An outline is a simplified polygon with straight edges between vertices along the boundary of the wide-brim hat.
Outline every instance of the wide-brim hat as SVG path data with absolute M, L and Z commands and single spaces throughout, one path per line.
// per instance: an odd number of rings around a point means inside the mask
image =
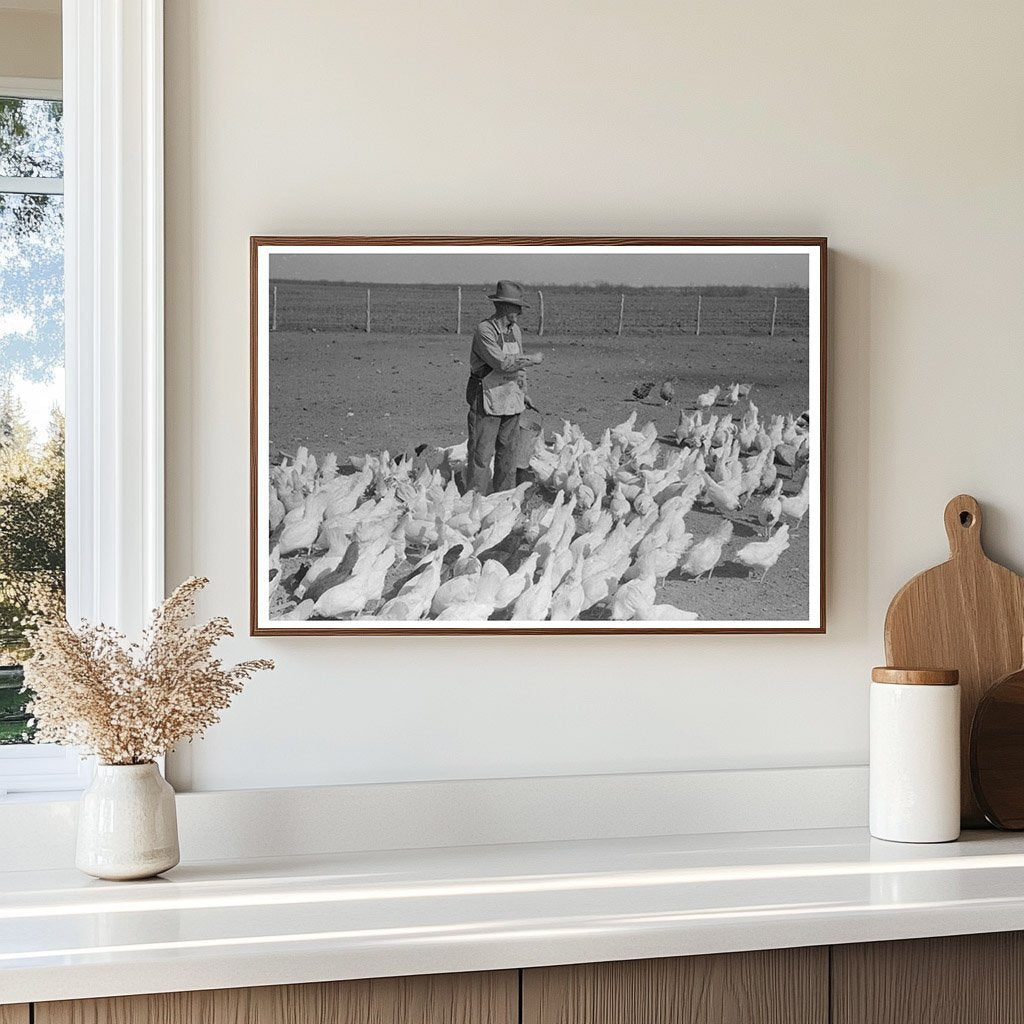
M 493 302 L 501 302 L 516 305 L 522 308 L 530 308 L 523 298 L 523 289 L 521 285 L 515 282 L 507 280 L 499 280 L 496 285 L 495 292 L 487 296 Z

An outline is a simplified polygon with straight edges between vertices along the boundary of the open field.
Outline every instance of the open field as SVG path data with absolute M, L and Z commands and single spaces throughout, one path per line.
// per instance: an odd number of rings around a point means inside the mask
M 809 302 L 806 288 L 644 288 L 543 286 L 546 335 L 615 335 L 618 325 L 621 296 L 625 297 L 622 334 L 634 337 L 695 334 L 699 300 L 701 335 L 769 335 L 777 297 L 776 336 L 807 335 Z M 366 292 L 369 287 L 371 332 L 394 334 L 455 334 L 457 323 L 457 285 L 394 285 L 317 281 L 271 280 L 271 327 L 280 331 L 365 332 L 366 322 Z M 474 324 L 493 311 L 486 296 L 494 285 L 468 284 L 462 286 L 462 332 L 471 335 Z M 532 307 L 524 311 L 519 322 L 525 333 L 536 334 L 539 327 L 539 296 L 536 289 L 527 289 L 526 298 Z M 276 320 L 272 299 L 276 287 Z
M 275 464 L 304 444 L 319 458 L 334 451 L 343 465 L 348 457 L 389 450 L 393 455 L 421 444 L 447 446 L 466 439 L 464 394 L 471 334 L 396 334 L 278 331 L 271 335 L 269 372 L 271 384 L 269 457 Z M 715 383 L 748 382 L 763 420 L 780 413 L 798 415 L 808 408 L 808 354 L 806 337 L 654 335 L 636 337 L 546 335 L 524 339 L 528 350 L 544 352 L 544 362 L 529 373 L 529 391 L 549 435 L 568 418 L 596 443 L 604 430 L 638 411 L 637 426 L 653 420 L 661 436 L 672 434 L 681 410 L 693 411 L 696 395 Z M 747 569 L 725 557 L 710 580 L 693 581 L 673 572 L 658 590 L 658 600 L 698 613 L 702 620 L 807 619 L 809 565 L 807 519 L 764 581 L 748 578 Z M 731 515 L 735 529 L 731 550 L 755 538 L 759 495 Z M 699 541 L 721 523 L 721 515 L 697 506 L 687 517 L 687 527 Z M 312 558 L 304 556 L 284 560 L 283 577 L 294 577 Z M 676 397 L 669 405 L 656 400 L 657 388 L 666 379 L 674 382 Z M 635 385 L 645 381 L 656 382 L 652 396 L 640 403 L 630 396 Z M 522 561 L 523 551 L 506 552 L 510 569 Z M 727 410 L 739 418 L 747 409 L 746 401 Z M 277 614 L 288 611 L 288 603 L 278 605 Z

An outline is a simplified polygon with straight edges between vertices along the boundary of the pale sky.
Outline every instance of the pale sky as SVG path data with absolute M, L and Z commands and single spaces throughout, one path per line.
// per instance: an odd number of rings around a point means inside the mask
M 771 288 L 794 283 L 807 288 L 809 277 L 809 257 L 804 254 L 764 254 L 622 253 L 600 254 L 471 253 L 445 254 L 386 253 L 270 254 L 270 277 L 275 279 L 336 280 L 375 283 L 491 283 L 503 278 L 519 281 L 525 285 L 552 284 L 590 284 L 598 282 L 630 286 L 751 285 Z
M 27 380 L 18 373 L 12 374 L 10 384 L 13 393 L 20 401 L 37 443 L 42 442 L 48 435 L 51 412 L 55 406 L 63 411 L 65 406 L 65 378 L 64 367 L 54 367 L 51 379 L 41 382 Z M 10 312 L 0 312 L 0 336 L 7 334 L 28 334 L 33 328 L 32 318 L 20 311 Z
M 65 406 L 65 374 L 63 366 L 54 369 L 52 377 L 48 382 L 29 381 L 15 374 L 12 380 L 12 391 L 21 400 L 26 417 L 33 431 L 35 441 L 40 444 L 48 435 L 52 410 L 56 407 L 63 411 Z

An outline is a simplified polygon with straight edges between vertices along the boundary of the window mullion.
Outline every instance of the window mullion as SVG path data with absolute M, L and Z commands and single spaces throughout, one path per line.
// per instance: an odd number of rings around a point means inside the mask
M 64 194 L 64 178 L 26 177 L 12 177 L 0 176 L 0 193 L 28 194 L 37 195 L 45 194 L 54 195 Z

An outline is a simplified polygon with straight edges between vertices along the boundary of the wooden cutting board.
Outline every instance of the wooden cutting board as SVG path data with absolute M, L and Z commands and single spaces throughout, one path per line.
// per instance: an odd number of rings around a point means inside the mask
M 987 824 L 972 792 L 970 772 L 970 732 L 975 710 L 990 686 L 1020 666 L 1021 641 L 1024 634 L 1024 578 L 987 558 L 981 543 L 982 515 L 978 502 L 967 494 L 953 498 L 945 507 L 944 518 L 951 559 L 912 578 L 892 599 L 885 620 L 885 651 L 888 665 L 899 668 L 958 668 L 962 693 L 961 728 L 961 812 L 963 827 L 983 827 Z

